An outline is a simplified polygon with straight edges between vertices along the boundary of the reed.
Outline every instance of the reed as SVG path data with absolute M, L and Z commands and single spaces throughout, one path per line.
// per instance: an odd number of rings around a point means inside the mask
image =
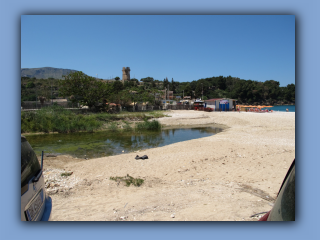
M 86 131 L 91 132 L 100 128 L 103 124 L 103 122 L 95 119 L 95 117 L 90 115 L 86 115 L 76 114 L 68 110 L 58 106 L 51 106 L 53 107 L 43 108 L 35 112 L 21 112 L 21 132 L 42 132 L 47 133 L 51 132 L 66 133 L 73 132 Z
M 116 131 L 117 127 L 114 122 L 120 120 L 124 121 L 129 120 L 139 121 L 143 120 L 145 122 L 137 124 L 136 129 L 141 130 L 158 130 L 162 128 L 158 121 L 147 121 L 151 119 L 165 116 L 162 112 L 158 111 L 145 113 L 137 112 L 125 112 L 117 114 L 103 113 L 95 113 L 77 114 L 60 106 L 53 106 L 41 109 L 35 112 L 21 112 L 21 133 L 31 132 L 29 133 L 39 132 L 50 133 L 48 132 L 69 133 L 83 131 L 92 132 L 101 128 L 107 122 L 109 130 Z M 124 124 L 124 130 L 132 130 L 132 127 L 128 124 Z
M 108 126 L 108 130 L 113 131 L 114 132 L 118 130 L 118 128 L 115 122 L 113 122 Z
M 136 126 L 137 130 L 161 130 L 161 124 L 157 121 L 156 120 L 148 121 L 144 120 L 146 121 L 137 124 Z

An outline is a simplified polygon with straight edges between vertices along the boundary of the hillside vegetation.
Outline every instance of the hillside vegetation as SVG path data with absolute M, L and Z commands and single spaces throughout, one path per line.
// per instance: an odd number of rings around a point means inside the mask
M 190 82 L 176 82 L 172 77 L 171 81 L 166 78 L 162 81 L 151 77 L 141 78 L 140 80 L 133 78 L 129 81 L 121 82 L 119 77 L 116 77 L 114 81 L 110 82 L 99 79 L 89 76 L 84 73 L 66 69 L 60 69 L 61 80 L 55 79 L 58 75 L 48 77 L 54 68 L 43 68 L 38 70 L 39 77 L 21 76 L 21 101 L 34 101 L 40 97 L 44 98 L 48 100 L 59 96 L 69 98 L 74 103 L 80 102 L 82 104 L 90 107 L 100 103 L 111 102 L 125 106 L 132 103 L 146 102 L 157 105 L 161 99 L 164 99 L 164 93 L 168 94 L 167 99 L 174 100 L 178 95 L 180 100 L 182 96 L 191 96 L 191 98 L 203 98 L 204 100 L 215 98 L 230 98 L 235 99 L 241 104 L 265 104 L 269 105 L 286 104 L 295 104 L 295 84 L 289 84 L 286 86 L 280 86 L 280 81 L 271 80 L 267 80 L 263 82 L 252 80 L 241 79 L 237 77 L 227 76 L 216 76 L 194 80 Z M 172 91 L 169 99 L 168 90 Z M 67 74 L 63 74 L 69 71 L 74 71 Z M 41 73 L 44 77 L 40 77 Z
M 21 77 L 26 77 L 40 79 L 46 79 L 51 78 L 58 79 L 62 79 L 62 76 L 74 72 L 76 72 L 76 70 L 66 69 L 56 68 L 48 67 L 44 67 L 42 68 L 22 68 L 21 71 Z

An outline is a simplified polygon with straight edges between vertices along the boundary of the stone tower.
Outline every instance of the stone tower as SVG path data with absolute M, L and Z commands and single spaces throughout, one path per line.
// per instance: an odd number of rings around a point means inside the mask
M 130 79 L 130 68 L 128 67 L 125 68 L 124 66 L 122 69 L 122 82 L 124 83 L 125 81 L 129 81 Z

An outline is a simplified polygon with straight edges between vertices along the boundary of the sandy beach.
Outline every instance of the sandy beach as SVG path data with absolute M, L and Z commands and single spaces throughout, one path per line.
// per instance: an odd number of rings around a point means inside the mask
M 44 174 L 46 179 L 51 179 L 47 190 L 53 201 L 53 206 L 51 220 L 56 221 L 257 221 L 261 215 L 252 215 L 270 210 L 272 206 L 283 179 L 295 156 L 295 113 L 289 112 L 258 113 L 242 112 L 212 112 L 177 110 L 168 112 L 168 117 L 162 118 L 158 121 L 165 126 L 187 126 L 211 124 L 219 124 L 224 127 L 224 131 L 215 135 L 199 139 L 181 142 L 157 148 L 136 152 L 88 160 L 71 158 L 71 156 L 45 157 L 44 162 L 45 170 Z M 139 187 L 132 186 L 126 187 L 123 183 L 110 180 L 110 177 L 123 177 L 128 174 L 135 178 L 141 178 L 146 181 Z M 60 172 L 72 172 L 72 176 L 61 178 L 53 184 L 54 176 L 60 176 Z M 136 155 L 146 155 L 150 158 L 144 160 L 135 160 Z

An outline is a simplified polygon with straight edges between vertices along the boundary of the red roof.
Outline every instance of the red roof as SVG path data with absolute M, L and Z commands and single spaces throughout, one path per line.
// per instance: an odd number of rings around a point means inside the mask
M 224 99 L 222 98 L 213 98 L 215 99 L 204 100 L 207 101 L 214 101 Z

